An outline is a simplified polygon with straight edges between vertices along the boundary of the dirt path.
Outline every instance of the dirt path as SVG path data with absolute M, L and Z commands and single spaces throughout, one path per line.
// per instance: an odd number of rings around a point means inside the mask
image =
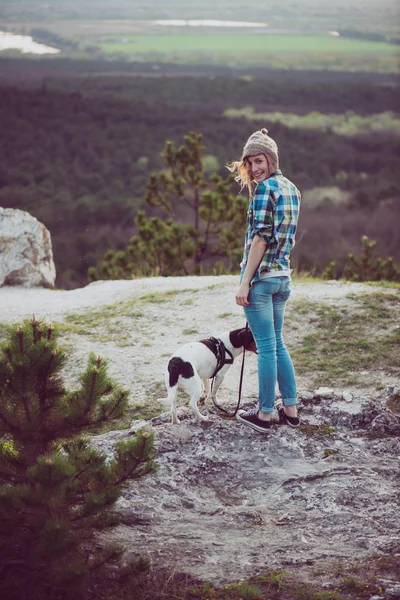
M 181 344 L 243 326 L 245 321 L 241 307 L 236 306 L 234 298 L 238 283 L 238 276 L 178 277 L 96 282 L 82 288 L 68 291 L 50 290 L 41 288 L 27 289 L 8 287 L 0 288 L 0 323 L 12 323 L 34 315 L 49 322 L 69 323 L 69 330 L 63 331 L 61 341 L 70 348 L 70 357 L 66 371 L 68 385 L 75 385 L 91 350 L 109 360 L 110 373 L 120 384 L 130 388 L 133 403 L 146 403 L 162 395 L 164 369 L 168 358 Z M 313 326 L 310 315 L 296 309 L 296 301 L 302 301 L 306 307 L 309 303 L 319 302 L 335 307 L 351 306 L 350 296 L 372 293 L 375 289 L 367 284 L 344 282 L 308 283 L 295 281 L 287 310 L 285 338 L 289 346 L 299 342 Z M 256 356 L 248 355 L 243 392 L 245 396 L 257 396 L 256 368 Z M 228 373 L 221 392 L 221 398 L 229 401 L 236 398 L 240 366 L 236 363 Z M 397 380 L 389 373 L 372 372 L 364 374 L 364 380 L 372 385 L 379 379 L 385 386 Z M 298 388 L 302 391 L 309 390 L 309 377 L 298 375 Z M 390 289 L 381 289 L 382 293 L 391 293 Z M 320 385 L 327 385 L 322 378 Z

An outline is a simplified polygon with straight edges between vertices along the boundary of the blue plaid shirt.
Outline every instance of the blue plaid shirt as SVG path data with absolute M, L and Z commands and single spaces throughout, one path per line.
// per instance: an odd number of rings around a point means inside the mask
M 245 270 L 251 245 L 255 235 L 259 235 L 267 244 L 266 250 L 251 283 L 255 283 L 259 279 L 262 272 L 277 272 L 290 269 L 290 262 L 289 258 L 290 252 L 294 245 L 301 198 L 300 192 L 293 183 L 283 176 L 281 170 L 277 169 L 268 179 L 257 184 L 248 209 L 247 230 L 245 241 L 243 259 L 241 265 L 241 280 Z

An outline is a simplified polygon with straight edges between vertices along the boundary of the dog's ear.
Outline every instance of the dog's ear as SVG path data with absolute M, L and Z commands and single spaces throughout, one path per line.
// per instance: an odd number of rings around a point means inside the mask
M 249 328 L 243 327 L 243 328 L 230 332 L 230 340 L 234 348 L 238 348 L 242 346 L 247 350 L 254 352 L 256 352 L 256 346 L 252 332 Z
M 244 340 L 245 342 L 244 336 L 246 329 L 247 328 L 239 328 L 241 329 L 234 330 L 229 333 L 229 338 L 231 343 L 234 348 L 239 348 L 244 345 Z
M 255 353 L 257 353 L 257 347 L 255 342 L 254 337 L 250 329 L 248 328 L 244 328 L 243 337 L 243 345 L 245 349 L 246 350 L 251 351 Z

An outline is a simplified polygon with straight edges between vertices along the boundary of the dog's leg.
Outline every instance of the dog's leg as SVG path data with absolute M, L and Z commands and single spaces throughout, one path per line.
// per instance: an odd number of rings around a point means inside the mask
M 169 386 L 169 378 L 167 372 L 165 379 L 166 385 L 168 392 L 168 398 L 158 398 L 159 402 L 169 407 L 170 407 L 172 420 L 172 424 L 179 424 L 179 420 L 177 416 L 176 398 L 178 389 L 178 384 L 172 387 Z
M 177 416 L 177 409 L 176 400 L 177 396 L 178 386 L 175 386 L 171 400 L 171 410 L 172 424 L 179 424 L 180 422 Z
M 222 374 L 218 373 L 215 378 L 212 387 L 212 400 L 216 406 L 221 406 L 218 401 L 217 398 L 217 394 L 218 390 L 221 385 L 225 375 L 225 373 L 221 375 Z
M 207 401 L 207 400 L 211 398 L 211 392 L 210 379 L 206 378 L 201 380 L 203 381 L 204 390 L 200 400 L 202 405 L 204 405 Z
M 185 392 L 190 395 L 190 399 L 189 406 L 193 411 L 198 421 L 208 421 L 209 419 L 201 414 L 198 408 L 197 404 L 201 396 L 203 390 L 203 386 L 202 381 L 196 372 L 193 377 L 187 380 L 182 380 L 182 386 Z

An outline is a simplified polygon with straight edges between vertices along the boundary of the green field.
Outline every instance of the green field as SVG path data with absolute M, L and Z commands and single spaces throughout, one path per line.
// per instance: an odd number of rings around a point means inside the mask
M 123 52 L 129 54 L 161 53 L 166 54 L 175 52 L 245 54 L 266 53 L 270 54 L 299 53 L 304 54 L 329 53 L 355 55 L 396 55 L 398 48 L 394 45 L 387 43 L 381 43 L 330 36 L 320 36 L 244 35 L 221 35 L 183 34 L 181 35 L 143 35 L 114 37 L 100 44 L 103 51 L 107 53 Z

